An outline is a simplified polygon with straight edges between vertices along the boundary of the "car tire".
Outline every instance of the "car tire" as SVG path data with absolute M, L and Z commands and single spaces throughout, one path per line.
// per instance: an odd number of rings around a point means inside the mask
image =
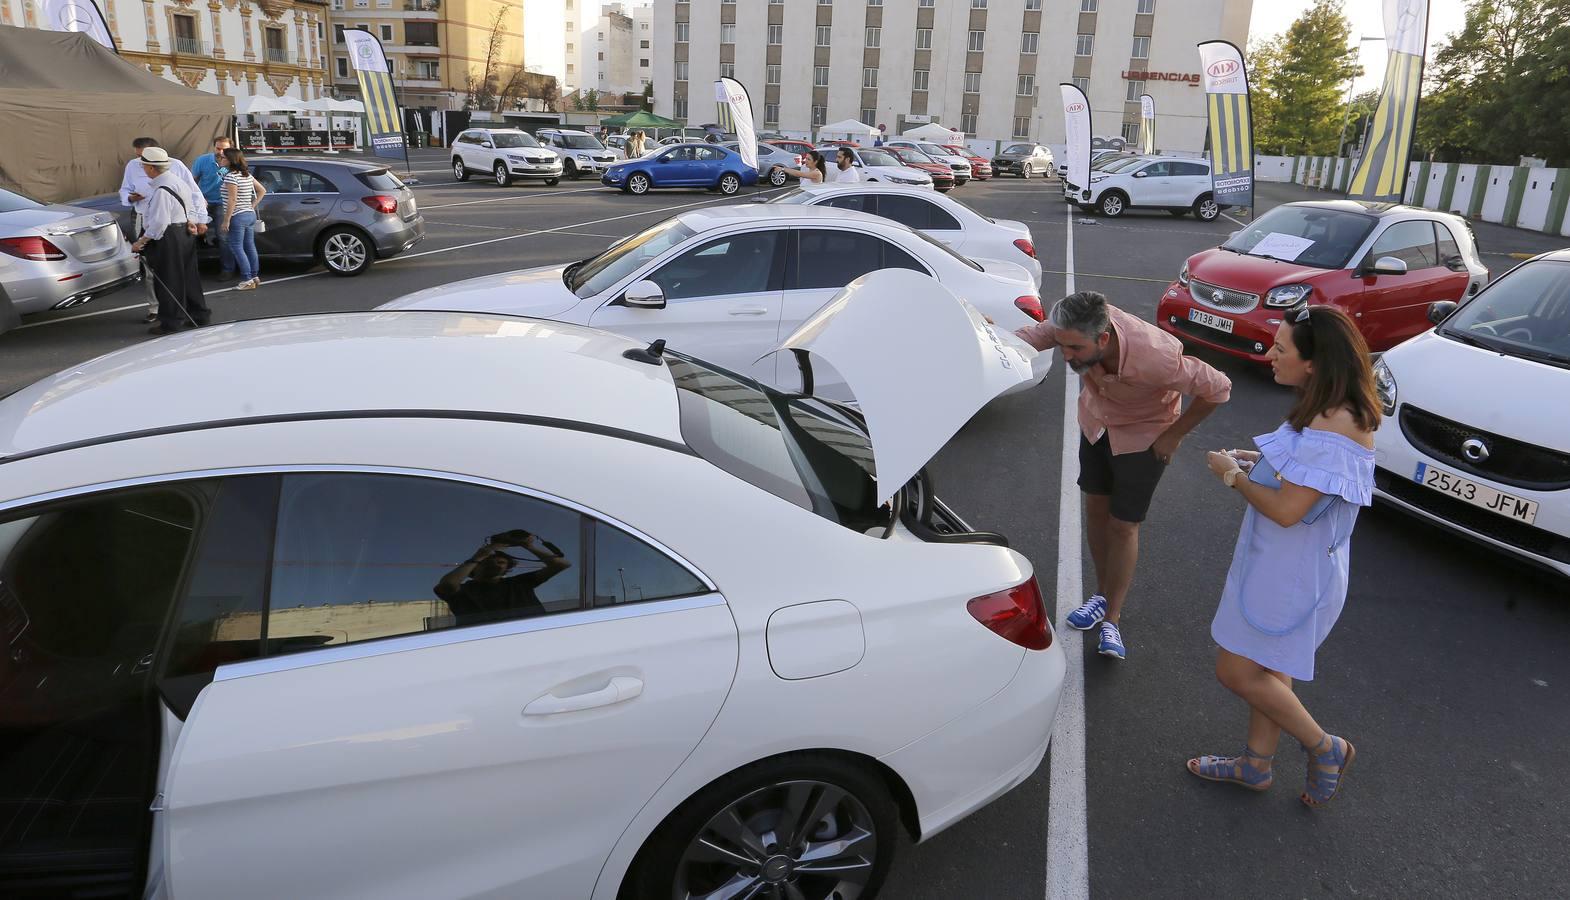
M 493 176 L 497 185 L 501 187 L 509 187 L 512 183 L 512 178 L 504 162 L 497 161 L 493 169 Z
M 651 187 L 651 183 L 647 175 L 642 173 L 635 173 L 628 177 L 626 190 L 635 195 L 642 195 L 647 193 Z
M 1207 193 L 1197 199 L 1193 207 L 1193 212 L 1196 218 L 1204 222 L 1214 221 L 1220 214 L 1220 207 L 1214 200 L 1212 195 Z
M 355 227 L 338 226 L 326 230 L 318 240 L 317 256 L 322 265 L 332 274 L 342 277 L 355 277 L 369 269 L 375 259 L 375 248 L 366 234 Z
M 571 159 L 564 160 L 564 174 L 566 178 L 572 181 L 579 181 L 580 175 L 575 164 Z
M 453 173 L 457 181 L 462 182 L 466 182 L 469 178 L 469 173 L 464 164 L 461 158 L 454 157 L 453 162 Z
M 1118 191 L 1105 191 L 1096 204 L 1096 209 L 1103 215 L 1109 218 L 1116 218 L 1122 216 L 1127 209 L 1128 202 L 1126 197 Z
M 1028 165 L 1021 165 L 1021 179 L 1028 179 L 1032 176 L 1033 172 L 1032 168 Z
M 770 171 L 768 179 L 769 183 L 776 187 L 782 186 L 786 183 L 788 176 L 782 167 L 776 166 Z
M 555 177 L 552 177 L 544 179 L 544 183 L 548 186 L 552 186 L 553 187 L 559 184 L 561 178 Z
M 792 871 L 811 846 L 822 851 L 838 841 L 845 844 L 830 858 L 841 865 L 835 872 L 855 889 L 836 893 L 836 884 L 817 878 L 812 897 L 875 896 L 893 861 L 899 826 L 897 809 L 882 778 L 849 761 L 827 755 L 793 753 L 746 766 L 716 780 L 675 809 L 648 838 L 629 869 L 619 896 L 628 900 L 668 900 L 673 896 L 704 895 L 737 876 L 754 878 L 762 890 L 756 896 L 793 896 L 767 892 L 766 870 L 780 875 L 778 884 L 797 884 Z M 688 857 L 701 841 L 719 845 L 756 859 L 759 865 L 734 868 Z M 800 835 L 773 834 L 790 830 L 791 810 L 826 802 L 833 804 Z M 723 817 L 728 826 L 723 831 L 713 826 Z M 776 835 L 788 843 L 763 843 Z M 751 847 L 737 839 L 751 836 Z
M 722 175 L 717 184 L 717 189 L 719 193 L 725 196 L 731 196 L 736 194 L 739 190 L 741 186 L 741 180 L 739 176 L 733 173 L 727 173 Z

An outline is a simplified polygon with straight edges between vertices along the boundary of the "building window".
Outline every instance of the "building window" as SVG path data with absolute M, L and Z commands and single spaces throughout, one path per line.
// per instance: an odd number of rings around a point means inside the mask
M 1136 10 L 1137 14 L 1153 14 L 1154 10 L 1155 0 L 1138 0 Z
M 860 113 L 860 120 L 864 125 L 871 126 L 876 126 L 877 112 L 875 108 L 861 108 Z
M 575 52 L 575 45 L 572 43 L 566 43 L 566 52 L 570 54 Z
M 337 77 L 341 79 L 346 79 L 350 77 L 347 58 L 343 57 L 336 58 L 337 70 Z
M 932 49 L 932 29 L 917 29 L 916 34 L 916 50 Z
M 975 136 L 976 132 L 976 114 L 963 114 L 961 117 L 961 130 L 968 135 Z
M 725 78 L 735 78 L 735 67 L 734 63 L 720 63 L 720 77 Z
M 971 8 L 976 9 L 983 9 L 987 8 L 987 0 L 971 0 Z
M 689 61 L 677 61 L 675 64 L 675 80 L 680 81 L 685 81 L 689 80 Z
M 1017 96 L 1034 96 L 1035 92 L 1035 76 L 1032 74 L 1022 74 L 1018 76 L 1017 91 Z
M 678 22 L 675 26 L 675 41 L 679 43 L 684 43 L 690 41 L 690 23 L 684 22 Z
M 264 32 L 264 48 L 265 58 L 272 61 L 286 63 L 290 62 L 289 55 L 287 50 L 286 35 L 282 28 L 265 27 Z
M 879 48 L 881 41 L 881 28 L 877 27 L 869 27 L 865 29 L 865 48 Z
M 968 72 L 964 74 L 963 85 L 963 89 L 965 93 L 979 94 L 981 90 L 981 73 L 977 72 Z
M 921 69 L 913 70 L 912 89 L 918 91 L 927 91 L 929 88 L 929 78 L 930 74 L 929 70 Z
M 415 60 L 416 77 L 421 79 L 430 80 L 438 80 L 440 76 L 440 61 L 432 59 Z
M 736 33 L 736 26 L 733 24 L 721 24 L 721 43 L 726 43 L 731 44 L 735 43 Z
M 883 5 L 882 0 L 867 0 L 867 6 L 872 7 L 880 7 Z
M 833 6 L 833 0 L 818 0 L 818 6 Z
M 650 42 L 647 40 L 641 40 L 640 43 L 640 49 L 650 49 Z M 568 51 L 571 52 L 572 47 L 569 43 L 568 47 Z
M 383 24 L 379 26 L 380 38 L 384 43 L 391 43 L 393 39 L 394 30 L 392 25 L 388 24 Z
M 603 82 L 605 81 L 605 73 L 601 70 L 597 75 L 598 81 Z
M 863 73 L 863 88 L 876 88 L 878 85 L 878 68 L 864 68 Z
M 605 52 L 601 51 L 597 53 L 598 62 L 599 61 L 603 62 L 605 57 L 604 58 L 604 53 Z
M 603 42 L 605 38 L 605 32 L 598 32 L 598 41 Z
M 566 67 L 566 74 L 571 75 L 575 73 L 575 64 L 568 63 Z
M 1149 55 L 1150 41 L 1150 36 L 1135 36 L 1133 39 L 1132 54 L 1132 58 L 1137 59 L 1148 59 Z
M 1094 42 L 1095 35 L 1091 34 L 1077 34 L 1076 52 L 1076 56 L 1087 57 L 1091 56 L 1093 52 Z
M 766 84 L 777 85 L 781 83 L 781 65 L 768 65 L 766 69 Z
M 1090 84 L 1088 77 L 1073 77 L 1071 80 L 1073 85 L 1088 96 L 1088 92 Z
M 1033 32 L 1023 32 L 1021 40 L 1021 53 L 1026 54 L 1036 54 L 1038 51 L 1039 33 Z
M 1092 13 L 1097 12 L 1098 6 L 1098 0 L 1081 0 L 1080 11 Z
M 1016 116 L 1013 120 L 1013 126 L 1012 137 L 1024 138 L 1028 136 L 1030 120 L 1029 116 Z
M 1134 144 L 1138 141 L 1139 124 L 1125 122 L 1122 126 L 1122 136 L 1125 142 L 1129 144 Z
M 649 68 L 649 59 L 645 58 L 640 58 L 639 64 L 641 68 Z
M 175 48 L 177 52 L 195 55 L 202 53 L 200 43 L 197 37 L 195 16 L 176 14 L 173 17 Z
M 831 42 L 832 30 L 831 26 L 818 26 L 816 29 L 816 46 L 825 47 L 830 46 Z
M 935 0 L 919 0 L 919 7 L 924 8 L 932 8 L 935 4 Z
M 1145 90 L 1145 81 L 1128 81 L 1126 99 L 1129 102 L 1139 102 L 1141 96 Z
M 685 99 L 677 99 L 673 101 L 673 116 L 679 119 L 686 119 L 688 112 L 688 101 Z
M 784 0 L 769 0 L 769 5 L 783 5 Z
M 1038 11 L 1042 9 L 1042 0 L 1025 0 L 1025 11 Z
M 344 44 L 344 25 L 340 24 L 333 24 L 334 34 L 334 40 L 336 44 Z
M 768 28 L 768 36 L 767 40 L 769 45 L 778 45 L 782 44 L 783 25 L 770 25 Z
M 970 31 L 968 34 L 968 50 L 971 52 L 980 52 L 984 50 L 985 31 Z
M 818 66 L 814 68 L 814 87 L 827 87 L 829 83 L 829 68 L 825 66 Z
M 765 124 L 777 124 L 779 120 L 779 113 L 780 105 L 777 103 L 769 103 L 765 105 Z
M 826 124 L 826 107 L 822 106 L 813 106 L 811 111 L 812 123 L 813 126 L 821 126 Z

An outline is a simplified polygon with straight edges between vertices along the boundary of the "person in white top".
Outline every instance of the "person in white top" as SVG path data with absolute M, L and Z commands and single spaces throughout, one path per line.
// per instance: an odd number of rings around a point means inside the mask
M 837 153 L 836 168 L 829 175 L 829 181 L 839 183 L 856 183 L 862 181 L 861 172 L 854 166 L 855 160 L 854 155 L 849 148 L 841 147 Z
M 800 170 L 781 167 L 787 175 L 795 177 L 802 181 L 812 183 L 823 183 L 827 170 L 826 161 L 820 152 L 813 150 L 806 157 L 806 168 Z
M 197 265 L 197 235 L 206 215 L 205 200 L 198 189 L 173 171 L 169 155 L 159 147 L 146 147 L 137 159 L 145 177 L 138 186 L 146 191 L 140 198 L 138 237 L 131 248 L 143 257 L 145 274 L 153 282 L 158 304 L 158 324 L 150 330 L 154 334 L 169 334 L 186 327 L 208 325 L 211 315 L 203 296 Z
M 138 137 L 132 141 L 132 158 L 127 162 L 119 190 L 121 204 L 134 208 L 136 215 L 135 231 L 139 234 L 146 200 L 150 194 L 149 179 L 138 156 L 148 147 L 159 147 L 159 140 L 151 137 Z M 145 321 L 150 323 L 157 320 L 158 302 L 154 292 L 153 281 L 146 273 L 144 260 L 143 287 L 148 309 Z M 179 158 L 171 158 L 169 171 L 187 182 L 193 191 L 200 193 L 200 188 L 189 168 Z M 198 224 L 198 235 L 205 235 L 211 219 L 204 200 Z

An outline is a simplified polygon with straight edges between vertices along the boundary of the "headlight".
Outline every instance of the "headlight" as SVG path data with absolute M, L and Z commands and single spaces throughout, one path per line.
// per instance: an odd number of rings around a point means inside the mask
M 1382 357 L 1374 366 L 1373 371 L 1376 391 L 1382 407 L 1383 414 L 1387 416 L 1394 415 L 1397 402 L 1397 383 L 1395 377 Z
M 522 163 L 526 163 L 530 161 L 528 157 L 508 154 L 506 158 L 511 162 Z
M 1177 277 L 1177 280 L 1180 285 L 1186 286 L 1190 283 L 1189 266 L 1185 261 Z
M 1104 180 L 1109 176 L 1103 175 L 1093 175 L 1090 180 L 1091 183 L 1096 183 Z
M 592 162 L 590 155 L 587 153 L 577 153 L 575 155 L 578 160 L 586 162 Z
M 1290 307 L 1305 301 L 1312 291 L 1311 286 L 1304 284 L 1281 285 L 1268 291 L 1265 297 L 1265 305 L 1271 307 Z

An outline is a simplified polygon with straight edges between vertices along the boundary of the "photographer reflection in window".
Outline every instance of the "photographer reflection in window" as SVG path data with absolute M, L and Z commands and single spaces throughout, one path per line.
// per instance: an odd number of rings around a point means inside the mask
M 541 615 L 546 612 L 534 589 L 572 566 L 558 547 L 525 530 L 513 529 L 490 537 L 471 558 L 447 573 L 434 588 L 435 595 L 447 603 L 455 618 L 457 627 Z M 522 547 L 540 560 L 543 568 L 521 574 L 508 576 L 519 560 L 503 551 L 507 547 Z

